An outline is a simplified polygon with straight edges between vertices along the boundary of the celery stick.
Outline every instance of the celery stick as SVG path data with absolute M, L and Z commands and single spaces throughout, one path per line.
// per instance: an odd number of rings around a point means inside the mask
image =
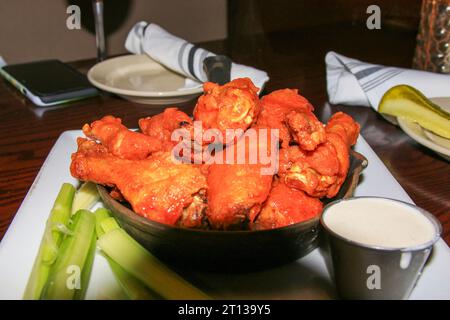
M 101 227 L 103 231 L 104 232 L 106 233 L 115 229 L 121 228 L 120 227 L 117 222 L 113 217 L 108 217 L 100 222 Z
M 74 299 L 77 300 L 83 300 L 85 296 L 88 286 L 91 273 L 95 255 L 96 251 L 96 245 L 97 237 L 95 232 L 92 233 L 91 247 L 89 248 L 89 252 L 81 274 L 81 285 L 80 290 L 76 290 L 75 292 Z
M 106 209 L 102 208 L 98 208 L 95 213 L 96 221 L 96 232 L 98 237 L 102 236 L 105 233 L 110 231 L 114 229 L 120 228 L 120 226 L 117 222 L 115 218 L 111 216 L 110 212 Z
M 96 225 L 96 231 L 97 237 L 99 237 L 105 233 L 102 228 L 101 223 L 104 219 L 108 218 L 111 216 L 110 211 L 104 208 L 99 208 L 95 211 Z
M 72 223 L 70 227 L 72 234 L 65 237 L 61 245 L 58 257 L 51 269 L 47 283 L 42 294 L 42 299 L 72 299 L 76 297 L 75 292 L 81 290 L 85 290 L 85 288 L 80 288 L 82 284 L 87 285 L 87 280 L 82 279 L 83 274 L 90 274 L 82 270 L 87 267 L 91 267 L 89 264 L 89 255 L 93 246 L 92 242 L 95 238 L 95 218 L 93 214 L 86 210 L 79 210 L 73 217 Z
M 89 210 L 94 204 L 98 202 L 99 198 L 99 194 L 98 193 L 96 184 L 92 182 L 84 182 L 81 186 L 77 191 L 74 198 L 72 208 L 72 214 L 75 214 L 78 210 L 83 209 Z
M 155 299 L 155 295 L 151 293 L 149 289 L 141 282 L 137 279 L 128 273 L 120 266 L 112 260 L 112 259 L 105 255 L 105 259 L 106 258 L 117 281 L 122 288 L 129 299 L 134 300 L 150 300 Z M 110 230 L 119 227 L 115 219 L 111 217 L 110 212 L 104 208 L 100 208 L 95 211 L 96 223 L 96 232 L 98 237 L 102 236 L 105 232 L 105 229 Z
M 144 284 L 124 270 L 123 268 L 107 256 L 105 256 L 114 274 L 116 279 L 130 300 L 153 300 L 157 298 Z
M 37 256 L 34 263 L 32 271 L 25 290 L 23 298 L 28 300 L 33 299 L 39 299 L 48 277 L 50 269 L 58 254 L 58 250 L 64 235 L 62 229 L 56 227 L 59 225 L 66 226 L 70 218 L 72 204 L 75 192 L 75 188 L 70 184 L 67 183 L 63 184 L 55 201 L 46 224 L 44 233 Z
M 104 253 L 118 264 L 131 275 L 138 279 L 155 292 L 164 298 L 171 299 L 211 299 L 207 295 L 186 281 L 181 277 L 166 266 L 139 244 L 121 228 L 118 228 L 105 233 L 99 238 L 97 243 Z

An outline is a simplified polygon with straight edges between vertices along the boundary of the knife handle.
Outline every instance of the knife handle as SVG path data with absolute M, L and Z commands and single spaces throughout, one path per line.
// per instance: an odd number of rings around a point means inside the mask
M 230 80 L 231 67 L 232 63 L 228 57 L 224 55 L 218 55 L 214 56 L 211 56 L 204 59 L 203 64 L 204 69 L 207 76 L 208 81 L 222 85 L 229 82 Z

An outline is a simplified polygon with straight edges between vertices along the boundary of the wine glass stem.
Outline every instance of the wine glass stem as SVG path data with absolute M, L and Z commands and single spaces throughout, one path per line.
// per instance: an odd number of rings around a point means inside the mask
M 104 30 L 103 11 L 103 0 L 94 0 L 93 2 L 93 6 L 95 22 L 96 37 L 97 55 L 97 60 L 100 61 L 104 60 L 106 57 L 106 47 Z

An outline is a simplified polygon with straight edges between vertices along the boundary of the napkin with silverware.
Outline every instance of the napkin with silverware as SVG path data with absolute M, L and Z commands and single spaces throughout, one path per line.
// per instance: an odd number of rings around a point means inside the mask
M 325 58 L 327 79 L 327 86 L 329 101 L 334 104 L 356 105 L 369 106 L 377 110 L 379 102 L 386 91 L 392 87 L 397 85 L 404 84 L 414 87 L 428 97 L 450 96 L 450 75 L 433 73 L 424 71 L 371 64 L 347 57 L 334 52 L 328 52 Z
M 130 52 L 136 54 L 141 54 L 145 53 L 158 62 L 170 69 L 185 76 L 193 81 L 187 82 L 185 86 L 194 86 L 204 82 L 208 81 L 206 73 L 203 67 L 203 62 L 205 58 L 216 55 L 215 54 L 192 44 L 182 39 L 171 34 L 159 26 L 153 23 L 142 22 L 137 22 L 128 35 L 125 44 L 126 49 Z M 249 77 L 258 88 L 262 89 L 264 85 L 269 79 L 268 74 L 264 71 L 248 66 L 232 63 L 230 79 Z

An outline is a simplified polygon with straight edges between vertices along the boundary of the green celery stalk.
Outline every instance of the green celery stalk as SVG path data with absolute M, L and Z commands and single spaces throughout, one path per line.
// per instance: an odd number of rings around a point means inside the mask
M 111 231 L 115 229 L 119 229 L 120 227 L 117 222 L 113 217 L 108 217 L 100 222 L 100 224 L 104 233 L 106 233 Z
M 72 214 L 75 214 L 78 210 L 83 209 L 90 210 L 94 204 L 98 202 L 99 198 L 100 197 L 98 193 L 96 184 L 92 182 L 84 182 L 75 194 L 72 207 Z
M 106 255 L 123 268 L 128 273 L 144 283 L 145 285 L 164 298 L 177 300 L 182 299 L 209 299 L 211 298 L 200 290 L 189 283 L 161 262 L 138 243 L 121 228 L 117 228 L 103 234 L 98 240 L 98 245 Z
M 101 223 L 104 219 L 111 217 L 110 211 L 104 208 L 98 208 L 94 213 L 96 220 L 96 228 L 95 226 L 97 237 L 99 237 L 105 233 L 102 228 Z
M 83 270 L 86 268 L 90 268 L 92 264 L 90 257 L 92 250 L 96 245 L 91 243 L 95 240 L 95 216 L 90 212 L 86 210 L 79 210 L 73 217 L 70 227 L 72 234 L 67 234 L 61 245 L 59 254 L 51 269 L 47 283 L 42 294 L 42 299 L 52 300 L 56 299 L 61 300 L 68 300 L 81 297 L 83 293 L 77 293 L 77 291 L 85 291 L 86 288 L 81 288 L 81 285 L 86 286 L 88 279 L 83 279 L 83 276 L 89 275 L 90 271 Z M 78 279 L 80 286 L 76 285 Z
M 150 300 L 155 299 L 155 295 L 141 282 L 137 279 L 128 273 L 119 265 L 112 260 L 112 259 L 105 255 L 105 259 L 106 258 L 117 281 L 129 299 L 134 300 Z M 119 227 L 115 219 L 111 217 L 110 211 L 104 208 L 100 208 L 95 211 L 96 223 L 96 232 L 98 237 L 102 236 L 105 232 L 104 229 L 110 229 Z
M 77 300 L 83 300 L 85 296 L 88 286 L 91 273 L 95 255 L 96 251 L 96 245 L 97 237 L 95 232 L 92 233 L 91 245 L 85 264 L 84 264 L 81 276 L 81 285 L 80 290 L 76 290 L 75 292 L 74 299 Z
M 34 263 L 24 294 L 23 298 L 29 300 L 39 299 L 48 277 L 50 269 L 57 257 L 59 248 L 64 235 L 64 231 L 63 228 L 67 225 L 70 218 L 72 204 L 75 192 L 75 187 L 68 183 L 64 183 L 61 188 L 55 201 L 46 224 L 44 233 L 37 256 Z
M 127 296 L 131 300 L 152 300 L 157 299 L 156 295 L 151 292 L 143 283 L 125 271 L 122 267 L 107 256 L 105 256 L 113 272 L 116 279 L 123 290 Z

